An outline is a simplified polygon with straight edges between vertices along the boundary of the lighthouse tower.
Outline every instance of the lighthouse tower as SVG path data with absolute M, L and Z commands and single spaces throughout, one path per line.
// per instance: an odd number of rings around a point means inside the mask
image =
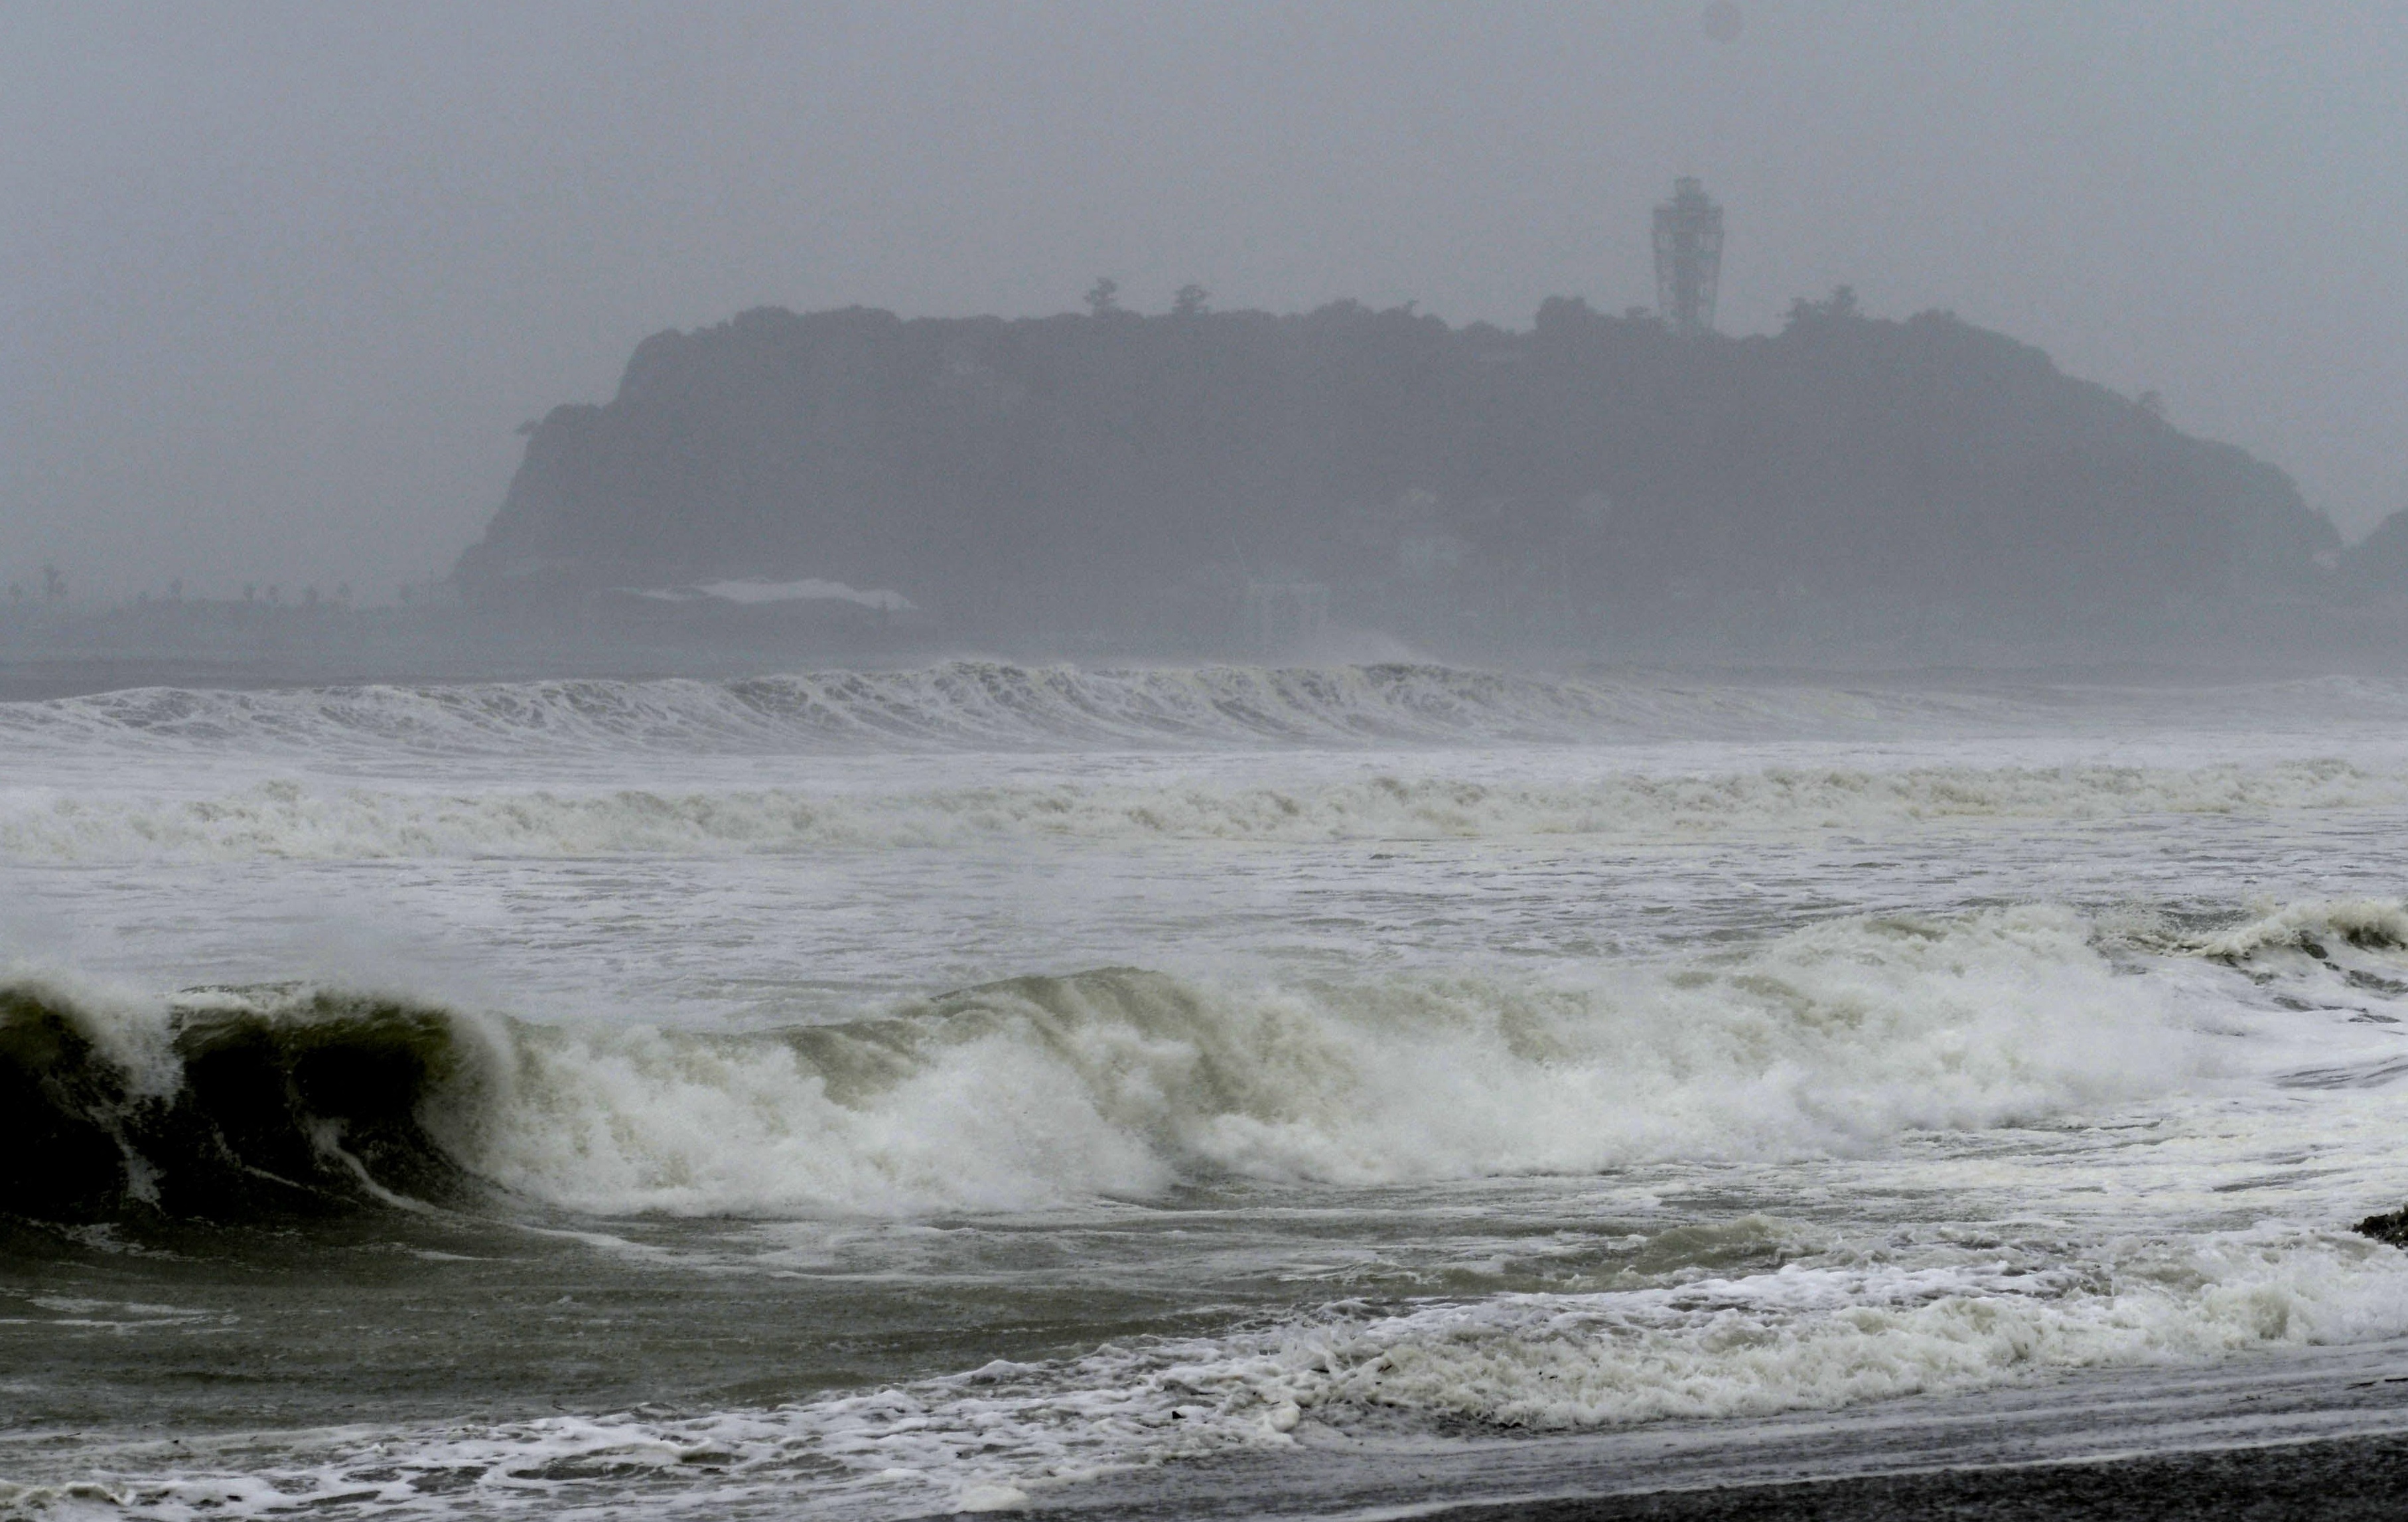
M 1713 331 L 1724 234 L 1723 208 L 1707 197 L 1698 178 L 1678 178 L 1671 200 L 1655 208 L 1654 242 L 1659 315 L 1676 333 L 1692 336 Z

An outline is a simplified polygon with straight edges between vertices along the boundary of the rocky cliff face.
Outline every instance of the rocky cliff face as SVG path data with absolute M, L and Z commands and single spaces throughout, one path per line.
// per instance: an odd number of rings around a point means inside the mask
M 2311 596 L 2340 541 L 2279 471 L 2233 448 L 2184 436 L 2146 407 L 2058 373 L 2042 352 L 1935 312 L 1895 323 L 1863 318 L 1846 299 L 1800 304 L 1777 337 L 1678 339 L 1651 320 L 1601 317 L 1578 302 L 1551 300 L 1526 333 L 1341 304 L 1297 317 L 1248 313 L 904 321 L 882 311 L 751 311 L 715 328 L 647 339 L 608 405 L 559 408 L 535 428 L 507 503 L 458 571 L 472 595 L 503 601 L 734 576 L 819 579 L 896 591 L 967 633 L 1075 626 L 1136 634 L 1219 631 L 1248 581 L 1308 581 L 1328 588 L 1333 617 L 1417 634 L 1576 642 L 1679 628 L 2127 627 L 2196 608 Z

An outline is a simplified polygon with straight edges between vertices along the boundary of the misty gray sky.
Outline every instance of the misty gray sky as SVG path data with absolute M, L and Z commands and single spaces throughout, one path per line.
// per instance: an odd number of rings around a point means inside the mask
M 0 582 L 55 558 L 80 590 L 349 581 L 372 599 L 448 567 L 499 504 L 519 453 L 514 427 L 561 401 L 606 399 L 637 340 L 758 306 L 887 306 L 907 315 L 1064 311 L 1100 272 L 1146 310 L 1195 279 L 1223 306 L 1297 311 L 1340 296 L 1522 327 L 1547 294 L 1579 294 L 1610 310 L 1653 298 L 1646 215 L 1677 173 L 1701 174 L 1730 217 L 1720 326 L 1769 331 L 1791 298 L 1851 282 L 1876 316 L 1942 307 L 2047 349 L 2065 369 L 2130 393 L 2158 389 L 2179 426 L 2241 443 L 2285 467 L 2353 536 L 2408 498 L 2408 7 L 2386 4 L 1814 4 L 1745 0 L 1736 40 L 1710 39 L 1699 3 L 1592 5 L 1226 4 L 380 5 L 31 5 L 0 8 Z

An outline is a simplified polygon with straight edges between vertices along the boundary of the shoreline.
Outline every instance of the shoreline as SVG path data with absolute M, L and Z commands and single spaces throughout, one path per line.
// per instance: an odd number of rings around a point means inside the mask
M 1973 1522 L 2165 1522 L 2177 1518 L 2389 1519 L 2408 1514 L 2408 1339 L 2314 1347 L 2200 1366 L 2086 1370 L 2042 1381 L 1754 1418 L 1693 1418 L 1584 1431 L 1439 1435 L 1366 1429 L 1350 1435 L 1301 1426 L 1295 1448 L 1091 1478 L 1033 1495 L 1025 1515 L 1102 1522 L 1157 1517 L 1353 1522 L 1895 1522 L 1931 1517 Z
M 1765 1483 L 1393 1510 L 1382 1515 L 1427 1522 L 1902 1522 L 1928 1517 L 1970 1522 L 2151 1522 L 2182 1518 L 2248 1518 L 2255 1522 L 2371 1522 L 2408 1515 L 2408 1431 L 2268 1444 Z

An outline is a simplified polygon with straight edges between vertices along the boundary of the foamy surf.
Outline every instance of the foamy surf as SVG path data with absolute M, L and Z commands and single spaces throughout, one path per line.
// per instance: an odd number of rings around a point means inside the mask
M 2303 1067 L 2382 1083 L 2402 1056 L 2390 1027 L 2408 1008 L 2399 955 L 2408 926 L 2397 902 L 2291 906 L 2240 927 L 2192 935 L 2154 923 L 2101 926 L 2061 907 L 1835 919 L 1740 952 L 1515 974 L 1509 970 L 1288 985 L 1216 984 L 1126 969 L 1011 980 L 846 1023 L 747 1035 L 523 1025 L 396 1000 L 307 989 L 208 992 L 146 1013 L 22 982 L 5 995 L 15 1113 L 63 1160 L 15 1210 L 100 1219 L 146 1207 L 200 1214 L 389 1196 L 458 1197 L 466 1179 L 543 1205 L 593 1214 L 790 1215 L 1024 1210 L 1098 1199 L 1152 1199 L 1177 1186 L 1229 1178 L 1357 1186 L 1452 1179 L 1586 1174 L 1653 1162 L 1747 1162 L 1871 1154 L 1912 1133 L 2054 1126 L 2201 1086 L 2269 1084 Z M 2319 933 L 2368 966 L 2341 966 Z M 2354 1003 L 2311 1002 L 2329 984 Z
M 817 672 L 725 682 L 601 680 L 238 692 L 146 689 L 0 707 L 0 729 L 25 744 L 302 751 L 318 757 L 394 751 L 443 754 L 637 749 L 813 751 L 1029 750 L 1224 745 L 1569 740 L 1608 739 L 1670 724 L 1712 730 L 1778 720 L 1806 710 L 1846 723 L 1924 707 L 1922 699 L 1594 682 L 1413 665 L 1291 668 L 1217 667 L 1101 670 L 960 660 L 919 670 Z
M 2408 1333 L 2408 1260 L 2395 1249 L 2297 1228 L 2271 1227 L 2179 1243 L 2129 1239 L 2100 1244 L 2097 1257 L 2072 1265 L 2008 1244 L 1911 1265 L 1870 1263 L 1855 1244 L 1744 1279 L 1689 1275 L 1680 1284 L 1605 1294 L 1512 1296 L 1387 1313 L 1351 1304 L 1248 1335 L 1119 1348 L 1053 1365 L 996 1365 L 922 1386 L 767 1413 L 719 1428 L 720 1443 L 764 1455 L 769 1431 L 810 1431 L 813 1449 L 890 1473 L 898 1452 L 962 1494 L 1005 1486 L 1029 1496 L 1112 1468 L 1295 1444 L 1299 1430 L 1383 1432 L 1446 1418 L 1494 1428 L 1562 1431 L 1667 1420 L 1746 1418 L 2045 1380 L 2077 1370 L 2202 1362 L 2280 1348 L 2387 1340 Z
M 2186 768 L 2111 766 L 1831 768 L 1798 766 L 1728 774 L 1617 772 L 1550 786 L 1421 774 L 1266 787 L 1197 781 L 1142 785 L 1076 782 L 897 792 L 794 789 L 408 792 L 280 780 L 203 798 L 145 797 L 28 789 L 0 800 L 0 854 L 29 862 L 305 860 L 774 854 L 834 849 L 938 848 L 1052 839 L 1119 846 L 1167 840 L 1291 845 L 1362 841 L 1591 838 L 1675 841 L 1737 834 L 1872 833 L 1987 820 L 2095 822 L 2159 814 L 2250 816 L 2408 804 L 2408 775 L 2319 758 Z
M 1536 676 L 1426 665 L 1088 668 L 959 659 L 917 670 L 809 672 L 733 680 L 582 680 L 230 691 L 148 687 L 55 700 L 0 703 L 0 739 L 21 754 L 290 754 L 317 760 L 535 754 L 1130 750 L 1581 743 L 1651 739 L 1722 740 L 2031 734 L 2153 724 L 2212 729 L 2393 729 L 2408 711 L 2408 687 L 2372 679 L 2338 679 L 2154 690 L 2006 682 L 1961 686 L 1755 682 L 1654 676 Z
M 1914 1243 L 1838 1243 L 1770 1272 L 1732 1278 L 1690 1273 L 1651 1287 L 1588 1295 L 1520 1295 L 1386 1311 L 1353 1302 L 1222 1338 L 1146 1339 L 1067 1359 L 991 1364 L 950 1376 L 771 1407 L 688 1414 L 629 1413 L 380 1433 L 287 1432 L 188 1444 L 171 1456 L 152 1442 L 93 1453 L 90 1477 L 75 1486 L 16 1486 L 0 1497 L 33 1515 L 72 1515 L 87 1505 L 143 1517 L 487 1514 L 498 1510 L 809 1508 L 817 1515 L 882 1516 L 1026 1508 L 1111 1472 L 1253 1452 L 1383 1442 L 1443 1420 L 1494 1429 L 1588 1430 L 1681 1418 L 1728 1421 L 2055 1380 L 2074 1371 L 2186 1364 L 2408 1335 L 2408 1254 L 2329 1233 L 2271 1224 L 2178 1242 L 2127 1236 L 2069 1262 L 2056 1244 L 2000 1242 L 1915 1253 Z

